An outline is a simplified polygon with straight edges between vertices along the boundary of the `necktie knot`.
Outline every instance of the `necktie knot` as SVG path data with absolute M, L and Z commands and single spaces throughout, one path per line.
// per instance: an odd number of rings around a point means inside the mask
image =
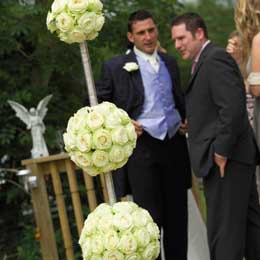
M 159 64 L 156 58 L 157 57 L 152 56 L 148 58 L 148 60 L 151 65 L 156 72 L 158 72 L 159 68 Z

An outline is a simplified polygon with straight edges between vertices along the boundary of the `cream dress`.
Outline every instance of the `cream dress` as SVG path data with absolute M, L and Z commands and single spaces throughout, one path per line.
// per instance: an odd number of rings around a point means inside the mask
M 260 97 L 256 97 L 254 103 L 254 107 L 253 126 L 258 146 L 260 149 Z M 251 85 L 259 85 L 260 87 L 260 72 L 251 72 L 247 80 L 250 86 Z M 260 167 L 258 166 L 257 165 L 256 176 L 257 182 L 257 186 L 259 197 L 259 202 L 260 200 Z

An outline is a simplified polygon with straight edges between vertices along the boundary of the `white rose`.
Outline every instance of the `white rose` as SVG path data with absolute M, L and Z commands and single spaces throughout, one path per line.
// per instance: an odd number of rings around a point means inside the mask
M 119 247 L 120 251 L 121 251 L 125 254 L 130 254 L 136 252 L 137 248 L 137 243 L 135 238 L 131 232 L 125 232 L 122 236 L 119 243 Z
M 109 131 L 104 129 L 98 129 L 98 130 L 94 132 L 93 137 L 93 142 L 94 148 L 100 149 L 103 150 L 110 148 L 112 144 L 112 139 Z
M 118 247 L 119 241 L 118 233 L 117 232 L 113 230 L 111 230 L 107 231 L 104 235 L 104 245 L 107 250 L 114 250 Z
M 72 161 L 76 163 L 80 168 L 84 168 L 89 167 L 93 165 L 92 156 L 92 154 L 91 153 L 87 153 L 75 152 L 76 153 L 72 153 L 71 158 Z
M 63 136 L 63 138 L 65 146 L 66 151 L 70 152 L 71 150 L 75 149 L 76 145 L 76 143 L 75 136 L 71 133 L 64 133 Z
M 52 33 L 57 30 L 55 19 L 55 16 L 52 14 L 54 13 L 48 12 L 46 22 L 48 30 L 50 30 L 51 34 Z
M 56 14 L 62 12 L 64 10 L 67 3 L 67 0 L 55 0 L 52 4 L 51 9 L 54 14 Z
M 131 121 L 127 113 L 127 112 L 122 109 L 119 108 L 117 111 L 119 115 L 119 116 L 121 119 L 123 125 L 125 125 L 129 123 L 130 121 L 131 123 Z
M 87 129 L 86 121 L 87 120 L 83 117 L 80 116 L 76 114 L 70 118 L 68 122 L 67 131 L 69 133 L 77 134 L 79 130 Z
M 101 232 L 105 233 L 109 231 L 113 228 L 113 216 L 112 214 L 110 215 L 104 215 L 99 219 L 98 230 Z
M 99 168 L 93 166 L 89 166 L 87 167 L 82 167 L 83 171 L 90 175 L 91 176 L 96 176 L 101 173 Z
M 102 166 L 100 170 L 102 173 L 106 173 L 114 170 L 120 167 L 117 167 L 117 164 L 110 162 L 108 164 L 103 167 Z
M 131 156 L 133 152 L 134 147 L 132 146 L 134 145 L 127 143 L 129 144 L 124 145 L 123 150 L 124 148 L 125 157 L 127 158 Z
M 159 255 L 160 251 L 160 245 L 159 241 L 155 241 L 149 244 L 148 245 L 144 250 L 142 253 L 143 258 L 147 260 L 152 260 L 156 259 Z
M 130 229 L 133 225 L 133 220 L 131 215 L 127 213 L 123 213 L 119 212 L 114 215 L 113 222 L 114 226 L 121 231 L 124 230 Z
M 142 260 L 141 256 L 139 255 L 141 254 L 135 253 L 125 256 L 125 260 Z
M 60 13 L 62 14 L 57 15 L 56 20 L 56 25 L 59 30 L 63 32 L 67 32 L 74 28 L 74 22 L 72 17 L 65 13 Z
M 85 41 L 86 39 L 86 37 L 84 33 L 81 29 L 77 28 L 74 28 L 71 32 L 67 33 L 62 33 L 64 32 L 59 33 L 59 36 L 60 40 L 70 44 L 73 43 L 80 43 Z
M 121 168 L 122 167 L 127 163 L 128 159 L 129 158 L 125 158 L 124 160 L 118 163 L 117 162 L 115 166 L 116 168 L 115 169 Z
M 150 234 L 145 228 L 141 228 L 136 230 L 135 229 L 134 236 L 136 239 L 139 247 L 145 247 L 149 244 L 150 240 Z
M 92 253 L 92 249 L 91 240 L 90 238 L 86 238 L 84 242 L 84 243 L 79 244 L 81 245 L 82 253 L 84 259 L 88 259 L 91 255 Z
M 97 112 L 93 111 L 89 113 L 87 119 L 87 123 L 88 127 L 92 130 L 95 130 L 99 128 L 103 125 L 104 121 L 104 119 L 102 115 L 103 114 L 101 114 Z
M 77 148 L 82 152 L 89 152 L 91 150 L 92 144 L 92 135 L 90 133 L 86 132 L 81 132 L 83 133 L 79 133 L 76 139 Z
M 112 251 L 105 251 L 103 256 L 103 260 L 124 260 L 124 256 L 120 251 L 114 250 L 110 250 Z
M 130 213 L 130 214 L 137 209 L 138 209 L 137 203 L 136 205 L 134 202 L 128 201 L 130 202 L 119 202 L 115 203 L 112 207 L 113 212 L 118 213 Z
M 116 108 L 115 104 L 105 101 L 98 105 L 93 107 L 94 111 L 96 111 L 100 113 L 104 116 L 108 115 L 108 114 L 112 113 L 117 110 L 117 106 Z
M 103 260 L 103 257 L 100 255 L 92 255 L 90 258 L 90 260 Z
M 107 152 L 100 150 L 95 150 L 92 155 L 92 160 L 95 166 L 99 167 L 103 167 L 108 164 L 109 160 L 109 157 Z
M 126 128 L 128 135 L 129 140 L 134 141 L 136 141 L 137 137 L 137 136 L 134 125 L 130 122 L 130 123 L 126 125 Z
M 83 107 L 79 109 L 76 113 L 76 115 L 84 118 L 87 118 L 89 111 L 90 113 L 90 108 L 88 107 Z
M 134 62 L 127 62 L 124 66 L 123 68 L 127 71 L 130 72 L 138 70 L 139 68 L 138 64 Z
M 103 7 L 103 5 L 101 1 L 97 0 L 88 0 L 88 4 L 87 8 L 89 11 L 100 12 L 102 11 Z
M 86 34 L 86 40 L 93 40 L 98 36 L 98 32 L 94 31 L 93 32 Z
M 104 251 L 103 238 L 101 235 L 95 235 L 91 237 L 92 252 L 95 254 L 100 254 Z
M 111 132 L 111 135 L 112 139 L 115 144 L 123 145 L 127 143 L 128 141 L 128 134 L 126 129 L 122 126 L 117 126 L 119 127 L 115 127 Z
M 112 208 L 109 204 L 105 203 L 101 203 L 101 205 L 100 203 L 94 211 L 95 216 L 99 218 L 103 217 L 104 215 L 109 216 L 113 216 L 113 213 Z
M 98 223 L 98 221 L 95 217 L 93 213 L 90 213 L 84 223 L 84 225 L 81 233 L 80 240 L 80 241 L 83 240 L 84 242 L 84 236 L 89 235 L 90 235 L 96 232 Z
M 93 12 L 86 12 L 88 13 L 84 13 L 79 19 L 78 22 L 79 28 L 80 28 L 87 34 L 92 32 L 95 31 L 96 25 L 96 19 L 97 17 L 95 13 Z
M 121 118 L 119 117 L 117 113 L 109 113 L 106 115 L 105 122 L 105 127 L 108 128 L 114 128 L 121 125 Z
M 110 151 L 109 152 L 109 158 L 111 162 L 117 163 L 121 162 L 125 159 L 125 155 L 124 151 L 122 147 L 118 145 L 113 145 Z
M 96 20 L 96 25 L 95 29 L 96 31 L 100 31 L 102 28 L 105 22 L 105 19 L 103 15 L 97 15 Z
M 68 0 L 68 7 L 71 12 L 73 12 L 80 13 L 85 11 L 88 5 L 88 0 Z
M 140 208 L 137 209 L 137 210 L 133 212 L 132 216 L 133 220 L 135 226 L 139 227 L 146 226 L 148 223 L 153 222 L 153 221 L 150 215 L 147 210 Z
M 160 239 L 160 231 L 157 225 L 158 224 L 153 223 L 155 222 L 151 222 L 147 224 L 146 228 L 149 233 L 150 233 L 151 239 Z

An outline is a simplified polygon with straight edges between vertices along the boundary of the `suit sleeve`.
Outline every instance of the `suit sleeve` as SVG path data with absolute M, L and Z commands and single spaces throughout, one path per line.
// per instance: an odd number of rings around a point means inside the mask
M 245 90 L 242 77 L 237 65 L 230 55 L 223 51 L 217 51 L 210 60 L 209 69 L 209 83 L 211 96 L 216 108 L 218 116 L 216 124 L 216 138 L 213 143 L 214 152 L 225 157 L 229 158 L 238 139 L 238 138 L 245 129 L 247 125 L 245 121 L 247 117 L 246 115 L 245 96 Z
M 101 79 L 96 82 L 96 87 L 97 97 L 99 102 L 108 101 L 112 102 L 113 85 L 113 81 L 111 69 L 108 63 L 104 63 L 102 66 L 100 78 Z
M 179 67 L 177 62 L 175 59 L 175 66 L 176 70 L 174 75 L 175 79 L 175 82 L 174 82 L 177 88 L 177 92 L 176 94 L 178 97 L 178 108 L 183 121 L 186 117 L 185 107 L 185 103 L 184 94 L 181 85 L 181 79 Z

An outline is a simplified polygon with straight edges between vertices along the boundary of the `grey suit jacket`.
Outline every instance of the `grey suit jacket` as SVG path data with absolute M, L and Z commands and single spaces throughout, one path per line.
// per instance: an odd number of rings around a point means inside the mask
M 195 174 L 200 177 L 206 176 L 214 163 L 213 160 L 214 153 L 222 155 L 231 160 L 235 160 L 242 163 L 249 164 L 255 163 L 256 154 L 255 143 L 252 130 L 249 123 L 246 108 L 246 97 L 244 83 L 241 73 L 236 63 L 230 55 L 224 50 L 211 43 L 206 46 L 200 57 L 186 92 L 186 108 L 188 123 L 188 128 L 191 164 Z

